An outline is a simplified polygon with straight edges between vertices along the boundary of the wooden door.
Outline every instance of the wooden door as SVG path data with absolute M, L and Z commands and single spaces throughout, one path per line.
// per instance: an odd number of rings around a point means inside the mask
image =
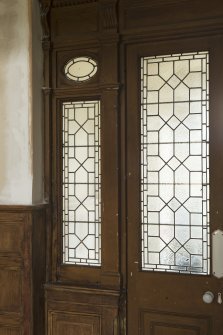
M 152 43 L 132 44 L 127 47 L 127 200 L 128 262 L 128 335 L 223 335 L 223 305 L 217 302 L 218 293 L 223 295 L 223 279 L 213 276 L 212 245 L 212 232 L 223 228 L 223 194 L 222 190 L 223 180 L 223 112 L 223 69 L 222 65 L 223 47 L 222 37 L 207 37 Z M 214 295 L 214 301 L 209 304 L 203 302 L 203 294 L 210 290 Z M 210 81 L 210 98 L 208 94 L 208 81 Z M 211 106 L 208 112 L 208 99 Z M 210 184 L 210 201 L 209 198 L 209 182 Z

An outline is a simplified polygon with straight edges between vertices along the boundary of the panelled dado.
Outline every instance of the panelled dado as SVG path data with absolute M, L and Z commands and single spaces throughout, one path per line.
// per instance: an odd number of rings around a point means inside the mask
M 45 252 L 45 210 L 44 206 L 0 206 L 0 280 L 1 284 L 0 307 L 0 334 L 3 335 L 11 334 L 16 335 L 21 334 L 41 334 L 44 330 L 44 318 L 43 305 L 44 301 L 43 294 L 43 286 L 46 279 L 45 274 L 46 273 L 45 262 L 46 257 Z
M 118 334 L 117 307 L 119 300 L 119 295 L 117 291 L 83 288 L 73 286 L 51 285 L 46 285 L 46 297 L 48 325 L 48 334 L 52 335 L 59 334 L 68 334 L 72 333 L 79 334 L 89 334 L 93 335 L 104 334 L 109 335 Z

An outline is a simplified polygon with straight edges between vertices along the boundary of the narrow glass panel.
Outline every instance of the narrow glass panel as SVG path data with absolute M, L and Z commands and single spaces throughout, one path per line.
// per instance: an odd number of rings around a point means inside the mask
M 145 57 L 141 59 L 141 196 L 141 210 L 142 232 L 141 240 L 142 262 L 142 270 L 153 271 L 180 272 L 206 275 L 210 273 L 210 254 L 209 217 L 209 191 L 208 182 L 209 178 L 208 117 L 209 55 L 207 51 L 182 54 L 176 54 L 165 56 Z
M 101 184 L 100 161 L 100 101 L 80 101 L 78 102 L 67 102 L 63 103 L 63 262 L 67 264 L 71 264 L 93 266 L 101 266 Z

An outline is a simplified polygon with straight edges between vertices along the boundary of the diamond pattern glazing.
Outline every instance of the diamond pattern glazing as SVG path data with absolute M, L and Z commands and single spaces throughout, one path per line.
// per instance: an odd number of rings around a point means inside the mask
M 209 201 L 209 56 L 208 52 L 185 53 L 141 58 L 141 223 L 142 270 L 176 272 L 198 274 L 210 274 Z
M 101 266 L 101 183 L 100 160 L 100 101 L 80 101 L 78 102 L 64 102 L 63 105 L 63 262 L 70 264 L 97 266 Z

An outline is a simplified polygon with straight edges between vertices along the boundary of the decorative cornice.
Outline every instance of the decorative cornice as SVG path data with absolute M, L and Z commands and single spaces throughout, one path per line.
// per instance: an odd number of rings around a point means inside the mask
M 52 7 L 60 7 L 73 6 L 83 4 L 97 2 L 97 0 L 53 0 Z

